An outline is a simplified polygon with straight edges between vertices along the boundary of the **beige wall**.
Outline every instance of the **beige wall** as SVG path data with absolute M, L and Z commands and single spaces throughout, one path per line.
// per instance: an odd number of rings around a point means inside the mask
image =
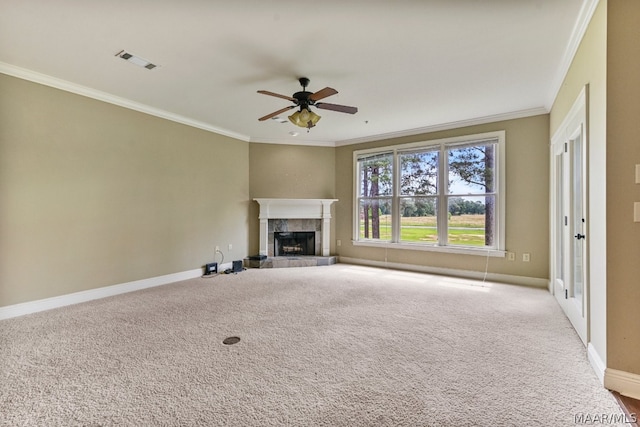
M 252 143 L 249 151 L 250 179 L 249 191 L 251 200 L 255 198 L 335 198 L 335 149 L 331 147 L 274 144 Z M 259 251 L 259 205 L 252 200 L 250 209 L 249 248 L 249 255 L 256 255 Z M 332 244 L 331 248 L 333 253 L 333 243 L 335 239 L 332 238 Z
M 588 84 L 589 88 L 588 113 L 588 145 L 587 152 L 589 168 L 588 189 L 588 222 L 587 235 L 589 246 L 588 262 L 590 289 L 589 305 L 590 309 L 589 332 L 588 340 L 594 348 L 603 362 L 607 364 L 607 310 L 606 306 L 607 296 L 607 254 L 606 231 L 607 214 L 606 209 L 606 199 L 607 117 L 607 68 L 606 64 L 607 46 L 607 3 L 602 1 L 596 10 L 553 105 L 550 115 L 550 137 L 556 132 L 583 88 Z
M 640 201 L 640 184 L 636 184 L 634 177 L 635 165 L 640 163 L 640 25 L 640 3 L 636 0 L 617 0 L 608 2 L 607 49 L 607 127 L 606 131 L 607 145 L 606 167 L 607 263 L 607 330 L 608 344 L 607 353 L 608 367 L 640 375 L 640 223 L 633 222 L 633 204 Z
M 341 200 L 337 206 L 337 239 L 341 240 L 341 246 L 335 248 L 340 256 L 374 261 L 407 264 L 421 266 L 484 272 L 487 261 L 486 257 L 432 252 L 373 248 L 352 245 L 353 181 L 353 150 L 391 145 L 502 130 L 506 130 L 506 249 L 516 253 L 516 261 L 509 261 L 505 258 L 490 258 L 488 272 L 493 273 L 543 279 L 548 279 L 549 240 L 548 235 L 549 222 L 548 217 L 549 202 L 548 197 L 549 174 L 548 157 L 548 138 L 549 120 L 548 114 L 526 118 L 499 122 L 403 138 L 339 147 L 336 152 L 336 197 Z M 526 252 L 531 253 L 531 262 L 523 262 L 521 255 Z
M 0 222 L 0 306 L 8 305 L 195 269 L 213 260 L 215 244 L 225 250 L 225 260 L 240 259 L 248 253 L 248 143 L 232 139 L 48 87 L 0 74 Z M 226 251 L 228 244 L 234 244 L 231 252 Z
M 601 0 L 551 111 L 551 135 L 556 130 L 583 86 L 589 84 L 589 149 L 589 226 L 587 234 L 589 241 L 590 319 L 590 343 L 608 368 L 640 375 L 640 318 L 637 307 L 640 300 L 640 244 L 640 226 L 633 222 L 633 203 L 640 200 L 640 185 L 634 183 L 634 164 L 640 164 L 640 145 L 637 141 L 640 130 L 640 88 L 637 83 L 637 77 L 640 73 L 640 29 L 637 24 L 640 19 L 640 3 L 633 0 L 608 1 Z

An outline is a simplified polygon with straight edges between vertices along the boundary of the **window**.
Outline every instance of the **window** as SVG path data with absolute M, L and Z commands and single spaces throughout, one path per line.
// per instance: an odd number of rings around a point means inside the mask
M 493 132 L 487 134 L 402 145 L 377 149 L 356 151 L 354 155 L 355 169 L 355 202 L 357 206 L 354 221 L 354 243 L 362 245 L 379 245 L 412 249 L 433 250 L 468 253 L 498 253 L 504 249 L 504 132 Z
M 359 173 L 360 193 L 358 200 L 358 207 L 360 227 L 359 238 L 366 239 L 372 239 L 391 240 L 392 228 L 390 220 L 392 208 L 392 171 L 393 153 L 382 153 L 369 156 L 365 156 L 359 159 Z

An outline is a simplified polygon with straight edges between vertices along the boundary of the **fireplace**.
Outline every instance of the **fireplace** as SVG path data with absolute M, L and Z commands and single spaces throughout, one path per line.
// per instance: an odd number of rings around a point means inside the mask
M 331 218 L 331 206 L 337 199 L 256 199 L 260 206 L 259 218 L 260 222 L 260 239 L 259 254 L 271 257 L 293 255 L 330 256 Z M 286 250 L 278 246 L 276 234 L 287 233 L 291 236 L 295 233 L 305 233 L 306 237 L 296 236 L 296 240 L 293 245 L 287 244 Z M 284 239 L 290 237 L 280 236 Z
M 315 232 L 274 232 L 274 256 L 288 256 L 297 255 L 301 256 L 306 255 L 315 255 Z

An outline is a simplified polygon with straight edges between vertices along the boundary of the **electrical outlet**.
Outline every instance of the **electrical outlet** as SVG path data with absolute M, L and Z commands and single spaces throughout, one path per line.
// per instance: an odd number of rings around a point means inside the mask
M 513 252 L 507 252 L 507 257 L 508 261 L 515 261 L 515 253 Z
M 523 262 L 530 262 L 530 254 L 528 253 L 523 253 L 523 254 L 522 258 Z
M 341 246 L 341 240 L 337 240 L 337 246 Z
M 219 252 L 220 250 L 219 246 L 215 246 L 215 252 Z
M 228 250 L 231 251 L 233 246 L 231 245 L 233 244 L 229 244 L 228 246 Z

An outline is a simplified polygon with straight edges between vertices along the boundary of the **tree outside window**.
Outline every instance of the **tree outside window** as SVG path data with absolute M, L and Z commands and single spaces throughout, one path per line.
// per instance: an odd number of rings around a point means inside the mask
M 447 150 L 449 176 L 448 191 L 449 230 L 448 237 L 449 243 L 476 246 L 494 246 L 495 206 L 495 159 L 496 141 L 476 143 L 459 147 L 452 147 Z
M 392 167 L 393 159 L 392 152 L 362 158 L 358 161 L 359 167 L 359 234 L 360 238 L 390 240 L 391 236 Z
M 439 151 L 431 149 L 422 151 L 403 152 L 399 153 L 400 175 L 400 186 L 399 191 L 401 220 L 400 225 L 400 241 L 433 244 L 438 243 L 438 226 L 437 222 L 438 204 L 439 159 L 440 155 Z
M 473 141 L 413 144 L 408 148 L 401 146 L 390 150 L 374 153 L 368 152 L 357 156 L 357 168 L 358 240 L 372 240 L 438 246 L 482 247 L 497 248 L 498 174 L 497 164 L 499 141 L 496 136 Z

